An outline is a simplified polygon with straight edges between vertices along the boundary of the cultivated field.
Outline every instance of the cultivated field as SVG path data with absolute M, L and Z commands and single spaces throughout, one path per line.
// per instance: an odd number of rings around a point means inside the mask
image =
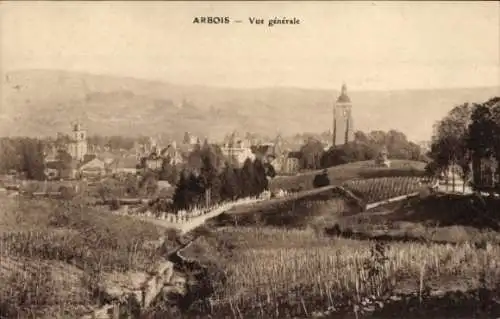
M 80 312 L 106 297 L 99 293 L 106 278 L 111 277 L 115 278 L 125 274 L 150 271 L 163 257 L 154 244 L 166 231 L 148 223 L 138 221 L 131 218 L 115 216 L 75 202 L 17 197 L 10 198 L 2 197 L 0 203 L 0 317 L 15 318 L 74 318 Z
M 315 316 L 330 318 L 387 318 L 454 317 L 458 313 L 465 312 L 465 317 L 488 318 L 500 311 L 494 301 L 499 290 L 495 283 L 500 282 L 500 238 L 497 212 L 500 206 L 496 199 L 470 196 L 427 194 L 367 211 L 361 209 L 357 198 L 342 196 L 334 187 L 304 191 L 301 196 L 281 198 L 235 208 L 210 221 L 195 233 L 203 235 L 181 253 L 188 259 L 206 265 L 201 272 L 182 271 L 187 280 L 187 295 L 175 297 L 177 307 L 183 310 L 183 315 L 165 312 L 166 303 L 155 303 L 155 318 L 187 318 L 199 316 L 254 318 L 301 318 Z M 126 216 L 115 216 L 102 209 L 93 208 L 80 199 L 88 194 L 84 192 L 70 200 L 33 199 L 26 197 L 1 197 L 0 240 L 0 317 L 21 317 L 54 318 L 73 317 L 106 298 L 102 293 L 102 283 L 121 276 L 148 272 L 164 257 L 164 253 L 178 246 L 173 233 Z M 426 187 L 417 176 L 388 176 L 343 181 L 343 186 L 368 203 L 418 191 Z M 167 233 L 169 240 L 163 250 L 157 250 L 154 242 Z
M 500 262 L 498 246 L 489 244 L 483 249 L 478 249 L 473 245 L 466 243 L 455 246 L 451 245 L 406 243 L 394 243 L 378 246 L 373 242 L 330 238 L 305 230 L 291 230 L 260 228 L 230 228 L 217 231 L 217 235 L 234 244 L 231 258 L 225 266 L 227 281 L 214 295 L 214 313 L 218 316 L 242 313 L 244 317 L 283 317 L 296 316 L 305 317 L 315 312 L 330 313 L 336 312 L 383 313 L 382 306 L 400 298 L 411 300 L 406 294 L 414 293 L 425 302 L 432 299 L 431 293 L 460 290 L 464 292 L 480 288 L 493 289 L 500 278 L 500 272 L 498 266 Z M 477 301 L 477 309 L 467 309 L 471 315 L 479 310 L 480 296 L 470 291 L 470 295 L 458 294 L 457 302 L 469 300 L 467 307 L 472 307 L 470 300 Z M 411 309 L 405 313 L 402 306 L 399 315 L 405 318 L 412 314 Z M 455 315 L 465 310 L 457 307 Z M 446 308 L 446 300 L 440 305 Z
M 186 256 L 220 268 L 227 276 L 210 279 L 214 293 L 190 305 L 188 314 L 211 313 L 214 317 L 271 318 L 310 317 L 314 315 L 330 318 L 473 318 L 489 318 L 500 315 L 500 309 L 496 299 L 500 297 L 498 283 L 500 279 L 500 234 L 496 232 L 494 223 L 498 224 L 497 203 L 492 199 L 482 202 L 469 197 L 446 195 L 433 195 L 423 198 L 416 198 L 381 208 L 377 211 L 358 213 L 350 211 L 348 205 L 336 199 L 308 199 L 296 201 L 292 204 L 273 207 L 272 211 L 261 212 L 259 221 L 256 217 L 239 220 L 237 228 L 228 222 L 213 222 L 211 234 L 198 240 L 187 250 L 183 252 Z M 469 215 L 481 208 L 483 213 Z M 272 221 L 263 216 L 274 216 Z M 464 217 L 467 210 L 470 218 Z
M 326 219 L 331 220 L 343 214 L 351 215 L 356 214 L 363 210 L 364 204 L 377 202 L 403 195 L 407 195 L 425 190 L 431 184 L 420 177 L 410 176 L 403 177 L 382 177 L 350 180 L 341 185 L 355 196 L 354 197 L 339 193 L 338 189 L 328 187 L 299 192 L 300 196 L 276 199 L 233 209 L 216 220 L 223 225 L 230 223 L 234 225 L 256 224 L 265 225 L 284 226 L 288 225 L 301 226 L 311 225 L 312 220 Z
M 399 176 L 395 177 L 385 177 L 362 179 L 357 179 L 349 181 L 342 185 L 355 193 L 362 198 L 368 203 L 373 203 L 404 195 L 415 193 L 421 191 L 426 186 L 430 186 L 434 181 L 424 180 L 423 178 L 414 176 L 406 176 L 404 177 Z
M 375 166 L 374 161 L 364 161 L 351 163 L 332 167 L 328 169 L 328 175 L 332 184 L 339 185 L 347 181 L 354 179 L 361 179 L 381 177 L 414 176 L 423 176 L 426 163 L 406 160 L 393 160 L 390 168 L 380 167 Z M 312 189 L 314 177 L 322 172 L 321 170 L 303 173 L 295 176 L 279 176 L 273 179 L 270 184 L 270 188 L 273 190 L 281 189 L 286 190 Z

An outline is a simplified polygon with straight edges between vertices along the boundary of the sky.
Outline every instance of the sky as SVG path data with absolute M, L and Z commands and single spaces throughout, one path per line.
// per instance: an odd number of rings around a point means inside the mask
M 18 69 L 53 69 L 161 80 L 179 84 L 191 84 L 249 88 L 253 87 L 286 86 L 310 88 L 338 88 L 343 81 L 353 90 L 381 90 L 500 86 L 500 2 L 330 2 L 55 2 L 22 2 L 0 2 L 0 69 L 2 73 Z M 196 16 L 225 16 L 243 23 L 211 25 L 192 23 Z M 266 21 L 275 17 L 298 18 L 301 24 L 268 26 Z M 265 25 L 253 25 L 248 22 L 251 17 L 266 19 Z

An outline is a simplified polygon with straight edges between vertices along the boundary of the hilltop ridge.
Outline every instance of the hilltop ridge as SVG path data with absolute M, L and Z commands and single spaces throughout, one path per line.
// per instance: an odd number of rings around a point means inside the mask
M 238 129 L 273 135 L 278 131 L 284 134 L 327 131 L 331 125 L 331 108 L 339 92 L 340 87 L 330 90 L 277 87 L 254 89 L 225 88 L 195 85 L 180 85 L 164 82 L 123 77 L 50 70 L 23 70 L 6 73 L 1 79 L 0 136 L 29 135 L 54 135 L 58 131 L 68 131 L 70 121 L 79 119 L 91 133 L 107 135 L 128 135 L 169 133 L 173 134 L 186 131 L 212 138 L 220 138 L 231 130 Z M 349 94 L 353 102 L 354 123 L 358 131 L 397 129 L 405 133 L 413 140 L 427 139 L 431 133 L 432 124 L 454 106 L 466 102 L 482 102 L 500 93 L 500 87 L 422 90 L 376 91 L 357 91 L 347 83 Z

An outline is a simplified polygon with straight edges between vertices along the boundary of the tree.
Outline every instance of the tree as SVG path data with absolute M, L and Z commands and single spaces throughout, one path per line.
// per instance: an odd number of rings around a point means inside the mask
M 185 190 L 179 189 L 178 201 L 183 201 L 188 197 L 188 206 L 199 205 L 204 201 L 204 206 L 209 206 L 220 201 L 222 184 L 221 177 L 219 171 L 222 162 L 223 156 L 221 149 L 214 145 L 210 145 L 205 139 L 203 146 L 197 144 L 189 155 L 187 164 L 184 173 L 183 180 L 179 179 L 178 186 L 183 186 Z M 164 163 L 161 174 L 163 179 L 167 175 L 166 171 L 170 169 L 169 164 Z M 179 208 L 185 204 L 178 204 Z
M 202 202 L 205 197 L 204 195 L 205 189 L 203 183 L 204 183 L 202 178 L 195 172 L 191 172 L 189 175 L 188 182 L 188 199 L 189 207 L 200 206 L 201 206 Z
M 442 172 L 441 170 L 440 172 L 440 168 L 435 161 L 430 161 L 432 162 L 427 163 L 425 167 L 425 171 L 426 175 L 430 177 L 433 176 L 440 176 Z
M 326 169 L 324 169 L 321 174 L 317 174 L 314 179 L 313 182 L 313 186 L 316 188 L 324 187 L 330 185 L 330 181 L 328 175 L 328 170 Z
M 167 181 L 172 185 L 176 184 L 178 177 L 178 171 L 176 165 L 171 164 L 170 159 L 168 157 L 162 160 L 162 166 L 159 173 L 159 180 Z
M 310 138 L 306 143 L 306 144 L 301 147 L 300 152 L 301 153 L 300 164 L 301 168 L 306 169 L 315 169 L 320 168 L 321 158 L 324 152 L 324 147 L 322 143 L 316 139 Z
M 467 103 L 454 108 L 440 121 L 435 125 L 435 133 L 432 140 L 430 156 L 434 160 L 437 170 L 442 172 L 452 170 L 452 189 L 455 190 L 455 173 L 456 167 L 460 167 L 462 176 L 466 181 L 470 172 L 469 166 L 471 159 L 468 145 L 469 135 L 469 126 L 471 123 L 472 108 Z
M 132 149 L 134 146 L 134 142 L 135 142 L 133 138 L 121 136 L 112 136 L 110 137 L 105 139 L 107 140 L 106 145 L 110 147 L 110 149 L 115 150 L 125 149 L 128 150 Z
M 386 138 L 387 134 L 384 131 L 378 130 L 374 131 L 373 131 L 368 134 L 368 138 L 370 142 L 371 143 L 376 145 L 379 147 L 385 145 L 386 145 Z
M 188 155 L 186 164 L 189 169 L 197 169 L 201 168 L 202 164 L 202 158 L 201 160 L 202 155 L 201 148 L 195 146 L 192 151 Z
M 142 195 L 150 196 L 155 194 L 156 193 L 158 189 L 157 178 L 157 173 L 156 173 L 152 171 L 149 171 L 144 174 L 139 182 L 139 190 Z
M 4 138 L 0 138 L 0 172 L 7 173 L 12 170 L 19 171 L 22 169 L 20 164 L 22 160 L 20 150 L 20 139 Z
M 206 140 L 201 150 L 201 164 L 200 177 L 204 190 L 204 194 L 205 202 L 206 206 L 210 206 L 212 202 L 217 202 L 220 198 L 220 190 L 221 186 L 220 180 L 218 174 L 217 155 L 208 144 Z
M 56 155 L 56 159 L 60 164 L 60 169 L 70 169 L 73 161 L 72 156 L 65 150 L 62 149 L 58 150 Z
M 478 104 L 470 105 L 466 103 L 453 108 L 444 118 L 435 125 L 435 132 L 432 141 L 429 155 L 433 162 L 428 165 L 428 171 L 431 173 L 440 174 L 459 167 L 462 178 L 466 181 L 471 173 L 471 162 L 472 164 L 472 172 L 475 178 L 474 181 L 476 187 L 483 186 L 484 182 L 481 178 L 481 163 L 483 159 L 490 159 L 491 157 L 500 158 L 500 98 L 494 98 L 482 104 Z M 497 172 L 500 168 L 500 162 L 497 161 Z M 455 182 L 453 179 L 453 189 Z
M 253 168 L 254 174 L 253 178 L 254 182 L 253 191 L 252 195 L 258 196 L 256 195 L 258 195 L 268 188 L 268 182 L 267 178 L 266 169 L 264 165 L 260 159 L 255 159 L 253 163 Z
M 65 134 L 58 134 L 57 138 L 54 143 L 56 147 L 56 148 L 60 149 L 63 148 L 71 142 L 71 139 L 69 135 Z
M 106 143 L 105 138 L 99 135 L 91 135 L 93 136 L 89 136 L 87 140 L 88 140 L 88 144 L 92 146 L 101 148 L 105 146 L 107 142 Z
M 244 163 L 240 173 L 241 196 L 244 197 L 248 197 L 254 194 L 255 192 L 254 185 L 254 178 L 255 174 L 254 170 L 254 166 L 251 159 L 247 158 Z
M 361 161 L 369 160 L 375 158 L 377 151 L 378 146 L 374 145 L 369 145 L 368 143 L 355 141 L 354 142 L 348 143 L 339 147 L 332 147 L 322 155 L 320 162 L 322 168 L 326 168 L 347 163 Z
M 326 168 L 334 166 L 348 163 L 350 159 L 348 157 L 344 149 L 342 148 L 333 147 L 323 153 L 320 162 L 322 168 Z
M 492 151 L 496 160 L 497 165 L 496 169 L 497 175 L 500 171 L 500 113 L 500 97 L 496 97 L 491 99 L 484 103 L 486 107 L 490 108 L 492 116 L 493 126 L 493 134 L 490 140 Z M 500 184 L 496 184 L 497 189 L 500 188 Z
M 270 176 L 268 177 L 272 178 L 276 177 L 277 174 L 275 169 L 273 165 L 269 163 L 265 163 L 264 165 L 266 172 L 266 176 Z
M 484 105 L 480 105 L 474 104 L 471 116 L 471 122 L 469 126 L 469 132 L 467 142 L 468 149 L 471 151 L 473 160 L 473 171 L 474 175 L 479 176 L 480 166 L 479 168 L 480 159 L 490 157 L 494 152 L 493 147 L 491 142 L 491 138 L 495 131 L 495 126 L 490 109 Z
M 173 204 L 175 208 L 179 210 L 188 208 L 190 204 L 189 183 L 189 177 L 185 169 L 180 174 L 180 175 L 173 197 Z
M 240 192 L 237 173 L 233 167 L 226 163 L 225 167 L 221 174 L 220 178 L 221 182 L 221 186 L 220 195 L 222 200 L 227 200 L 232 201 L 239 197 Z
M 450 112 L 450 114 L 452 125 L 455 125 L 454 134 L 456 134 L 455 141 L 456 144 L 453 150 L 455 154 L 453 155 L 454 162 L 452 163 L 460 168 L 461 177 L 463 180 L 463 192 L 465 192 L 466 181 L 468 180 L 471 171 L 470 167 L 471 161 L 471 153 L 468 147 L 469 126 L 471 122 L 472 107 L 467 103 L 456 107 Z M 453 176 L 453 188 L 455 187 L 454 174 Z
M 179 179 L 173 198 L 173 206 L 178 210 L 189 209 L 195 206 L 199 206 L 201 202 L 202 196 L 204 189 L 200 178 L 193 172 L 189 172 L 185 169 L 181 171 Z
M 45 180 L 45 169 L 44 150 L 44 146 L 41 140 L 25 138 L 20 141 L 21 169 L 26 175 L 27 179 L 41 180 Z
M 140 158 L 139 162 L 136 166 L 137 169 L 140 170 L 145 170 L 147 167 L 147 157 L 144 157 L 144 156 Z
M 125 193 L 124 195 L 128 196 L 137 197 L 139 194 L 139 184 L 137 178 L 137 176 L 133 175 L 126 175 L 121 183 L 125 186 Z
M 369 138 L 364 132 L 360 131 L 356 131 L 354 135 L 354 141 L 358 142 L 359 143 L 367 143 L 369 142 Z

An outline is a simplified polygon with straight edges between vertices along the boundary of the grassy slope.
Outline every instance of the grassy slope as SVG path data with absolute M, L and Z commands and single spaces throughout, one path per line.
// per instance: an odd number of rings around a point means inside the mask
M 287 197 L 239 207 L 231 210 L 215 219 L 211 222 L 220 225 L 235 224 L 239 225 L 252 224 L 283 226 L 287 225 L 303 227 L 318 220 L 329 220 L 334 219 L 343 214 L 351 215 L 360 212 L 359 203 L 355 200 L 340 196 L 335 190 L 329 190 L 317 193 L 320 189 L 313 189 L 308 191 L 300 191 L 304 195 L 299 198 Z M 426 184 L 419 184 L 420 179 L 412 174 L 418 175 L 420 171 L 414 171 L 414 167 L 421 169 L 422 164 L 418 163 L 407 170 L 402 171 L 398 168 L 381 170 L 377 168 L 369 171 L 371 175 L 394 175 L 398 177 L 382 177 L 362 179 L 350 179 L 353 174 L 345 174 L 346 170 L 337 167 L 330 169 L 329 173 L 336 176 L 342 175 L 348 181 L 339 183 L 345 179 L 337 179 L 338 183 L 353 191 L 358 198 L 367 203 L 391 198 L 397 196 L 413 193 L 424 189 Z M 358 177 L 365 172 L 358 168 L 362 166 L 355 162 L 353 171 Z M 400 177 L 400 175 L 408 174 L 408 172 L 413 175 Z M 309 177 L 307 174 L 298 177 Z M 317 210 L 313 207 L 322 207 Z
M 5 198 L 1 198 L 0 219 L 0 245 L 1 249 L 0 286 L 1 299 L 4 301 L 0 308 L 0 314 L 9 317 L 26 315 L 27 311 L 37 311 L 40 317 L 54 318 L 62 315 L 66 309 L 74 316 L 76 309 L 93 304 L 96 300 L 92 293 L 108 274 L 150 270 L 162 257 L 151 242 L 158 240 L 165 232 L 152 225 L 125 217 L 118 217 L 77 203 L 21 198 Z M 13 293 L 15 287 L 23 287 L 22 294 L 36 294 L 26 301 L 22 296 Z
M 393 204 L 360 214 L 346 216 L 340 221 L 346 225 L 354 225 L 358 230 L 368 229 L 379 231 L 399 230 L 401 232 L 417 234 L 426 229 L 429 234 L 434 233 L 433 238 L 437 240 L 458 241 L 474 241 L 499 239 L 496 232 L 500 230 L 500 218 L 498 212 L 500 204 L 497 200 L 491 199 L 479 198 L 472 195 L 466 196 L 446 194 L 413 198 L 402 202 Z M 491 230 L 494 236 L 482 236 L 481 231 Z
M 361 161 L 332 167 L 328 169 L 328 175 L 332 184 L 339 185 L 349 180 L 361 178 L 389 177 L 402 176 L 421 176 L 424 174 L 425 162 L 401 160 L 393 160 L 390 168 L 378 167 L 374 167 L 373 161 Z M 320 170 L 300 174 L 295 176 L 279 176 L 272 180 L 269 187 L 273 190 L 282 189 L 286 190 L 303 189 L 309 189 L 313 188 L 313 183 L 314 177 L 322 171 Z
M 499 204 L 493 201 L 488 201 L 484 204 L 477 201 L 471 196 L 467 197 L 444 195 L 430 196 L 422 193 L 421 197 L 414 198 L 397 203 L 380 207 L 372 211 L 362 212 L 352 201 L 323 193 L 316 196 L 240 208 L 235 213 L 229 212 L 211 220 L 209 224 L 215 227 L 234 226 L 289 227 L 303 229 L 312 228 L 320 232 L 330 229 L 337 224 L 349 237 L 374 238 L 384 236 L 385 240 L 420 240 L 459 242 L 472 241 L 476 242 L 491 241 L 500 242 L 500 238 L 495 231 L 499 229 L 500 220 L 495 214 Z
M 226 213 L 222 214 L 215 218 L 208 221 L 208 224 L 216 226 L 239 225 L 237 226 L 252 225 L 281 226 L 302 227 L 306 227 L 318 218 L 337 218 L 338 214 L 342 214 L 343 212 L 355 210 L 355 205 L 344 199 L 336 197 L 330 193 L 324 193 L 297 199 L 290 199 L 260 203 L 230 210 Z

